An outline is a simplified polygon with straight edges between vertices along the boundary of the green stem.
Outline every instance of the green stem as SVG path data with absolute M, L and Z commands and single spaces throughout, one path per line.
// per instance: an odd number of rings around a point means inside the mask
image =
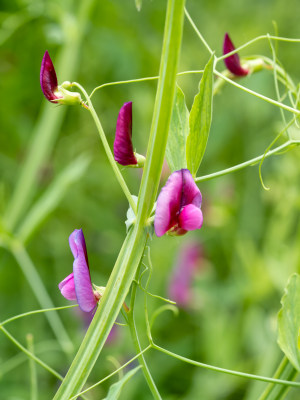
M 0 329 L 10 341 L 24 353 L 31 359 L 33 360 L 53 375 L 60 380 L 64 379 L 63 378 L 60 374 L 50 367 L 37 357 L 28 350 L 15 339 L 5 328 L 0 325 Z
M 3 220 L 7 229 L 13 231 L 22 215 L 29 205 L 36 191 L 38 181 L 37 176 L 41 167 L 49 157 L 54 146 L 57 135 L 60 131 L 67 107 L 62 107 L 58 109 L 44 100 L 41 112 L 32 135 L 32 142 L 25 161 L 22 166 L 12 197 L 8 204 Z M 58 76 L 62 81 L 74 79 L 79 65 L 80 55 L 80 48 L 83 37 L 86 30 L 85 29 L 92 7 L 96 1 L 94 0 L 87 0 L 79 3 L 77 18 L 64 18 L 64 28 L 66 40 L 61 50 L 56 63 Z M 43 97 L 41 92 L 41 99 Z
M 210 174 L 195 178 L 195 182 L 202 182 L 231 173 L 242 169 L 248 166 L 252 166 L 256 164 L 263 159 L 275 154 L 284 150 L 290 146 L 294 145 L 298 145 L 300 144 L 300 140 L 290 140 L 285 143 L 266 153 L 254 158 L 242 163 L 226 169 Z
M 31 392 L 30 399 L 33 400 L 37 400 L 38 398 L 38 391 L 37 378 L 36 365 L 33 359 L 29 357 L 29 361 L 30 381 L 30 394 Z M 30 353 L 34 354 L 33 334 L 28 334 L 26 337 L 28 349 Z
M 76 356 L 65 378 L 55 396 L 54 400 L 65 400 L 79 392 L 86 381 L 99 355 L 127 294 L 143 254 L 147 235 L 145 227 L 153 206 L 157 193 L 165 151 L 175 92 L 176 75 L 182 37 L 184 9 L 184 0 L 168 0 L 168 4 L 160 69 L 160 76 L 155 103 L 146 161 L 140 190 L 137 220 L 135 225 L 129 232 L 124 242 L 96 313 Z
M 100 121 L 96 112 L 94 108 L 91 100 L 84 88 L 79 84 L 73 81 L 72 86 L 79 88 L 84 95 L 86 99 L 88 104 L 89 110 L 93 118 L 95 123 L 101 140 L 108 159 L 114 172 L 117 179 L 131 207 L 135 214 L 137 213 L 136 206 L 134 201 L 124 179 L 115 161 L 109 145 L 104 132 Z
M 297 370 L 296 370 L 285 356 L 284 356 L 274 375 L 274 379 L 282 379 L 290 381 L 294 380 L 298 374 Z M 275 385 L 274 383 L 270 383 L 266 388 L 263 393 L 258 400 L 278 400 L 283 399 L 288 389 L 288 386 Z
M 300 111 L 294 108 L 279 102 L 261 94 L 254 91 L 243 86 L 239 84 L 233 80 L 228 78 L 227 77 L 216 70 L 214 70 L 214 74 L 215 74 L 229 83 L 234 86 L 258 98 L 285 110 L 294 113 L 292 114 L 300 115 Z
M 37 300 L 41 307 L 46 309 L 51 308 L 53 310 L 54 306 L 34 265 L 22 243 L 15 239 L 10 238 L 6 238 L 4 245 L 11 251 L 27 280 Z M 59 317 L 56 312 L 51 313 L 47 313 L 46 316 L 53 331 L 64 352 L 68 355 L 74 351 L 73 344 L 68 335 Z
M 290 387 L 295 387 L 300 388 L 300 382 L 293 382 L 286 380 L 272 378 L 251 374 L 241 372 L 222 368 L 199 362 L 193 360 L 179 355 L 161 347 L 153 343 L 152 346 L 155 349 L 165 354 L 184 362 L 200 367 L 217 372 L 225 373 L 226 374 L 245 378 L 250 379 L 277 384 Z
M 154 399 L 161 400 L 161 396 L 160 395 L 153 379 L 150 372 L 143 354 L 141 354 L 138 359 L 139 362 L 142 367 L 142 370 L 146 381 L 152 393 Z M 141 353 L 141 348 L 139 340 L 136 326 L 134 316 L 134 310 L 132 307 L 127 314 L 128 318 L 128 323 L 130 330 L 132 339 L 137 353 Z M 132 286 L 132 291 L 131 298 L 135 298 L 136 294 L 136 283 L 134 282 Z

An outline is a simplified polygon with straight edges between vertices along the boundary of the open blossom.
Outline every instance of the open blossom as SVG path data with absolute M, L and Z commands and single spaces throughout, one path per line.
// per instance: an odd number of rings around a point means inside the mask
M 48 51 L 46 51 L 43 57 L 40 72 L 40 83 L 42 91 L 44 95 L 47 100 L 53 103 L 57 103 L 71 105 L 79 104 L 87 108 L 87 106 L 83 102 L 79 93 L 67 90 L 72 86 L 70 82 L 64 82 L 62 85 L 58 86 L 57 75 L 54 66 L 50 57 Z
M 202 249 L 198 242 L 189 242 L 182 247 L 179 252 L 176 263 L 172 272 L 168 290 L 170 298 L 175 301 L 178 306 L 184 308 L 188 308 L 192 305 L 193 299 L 193 292 L 192 287 L 193 281 L 198 270 L 201 264 L 202 256 Z
M 229 71 L 233 74 L 237 76 L 244 76 L 248 75 L 249 71 L 248 69 L 242 67 L 240 61 L 239 55 L 236 53 L 224 59 L 225 66 L 226 66 Z M 223 55 L 225 55 L 235 50 L 235 47 L 232 42 L 228 34 L 229 33 L 226 33 L 224 38 L 223 47 Z
M 81 229 L 77 229 L 69 236 L 69 244 L 74 257 L 73 268 L 73 272 L 69 275 L 58 285 L 62 295 L 69 300 L 76 300 L 81 310 L 85 312 L 90 312 L 94 310 L 101 296 L 99 292 L 93 290 L 90 275 L 86 245 L 83 233 Z
M 116 132 L 114 144 L 114 159 L 120 164 L 124 166 L 134 166 L 139 167 L 143 166 L 145 158 L 138 154 L 133 151 L 132 140 L 132 102 L 126 102 L 121 108 L 118 115 L 116 128 Z
M 202 199 L 201 193 L 188 169 L 182 169 L 172 173 L 165 185 L 162 189 L 158 197 L 154 222 L 155 233 L 159 237 L 166 233 L 174 235 L 182 235 L 189 231 L 201 228 L 203 223 L 203 216 L 200 208 Z

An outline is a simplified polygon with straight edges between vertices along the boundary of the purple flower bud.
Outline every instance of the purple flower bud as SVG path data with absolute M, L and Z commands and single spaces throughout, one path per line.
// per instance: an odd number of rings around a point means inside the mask
M 226 66 L 229 71 L 233 74 L 237 76 L 244 76 L 248 75 L 249 71 L 248 69 L 242 67 L 240 62 L 239 55 L 236 53 L 224 59 L 225 66 Z M 228 34 L 229 33 L 226 33 L 224 38 L 223 49 L 223 55 L 225 55 L 235 50 L 235 47 L 232 42 Z
M 46 99 L 54 103 L 57 103 L 57 99 L 64 97 L 58 92 L 58 85 L 57 78 L 54 66 L 50 57 L 48 51 L 46 51 L 43 58 L 41 66 L 40 75 L 40 82 L 41 88 Z
M 144 157 L 135 153 L 133 150 L 132 141 L 132 102 L 126 102 L 121 108 L 118 115 L 114 145 L 114 157 L 115 161 L 124 166 L 143 166 L 144 162 Z
M 162 189 L 158 197 L 154 222 L 155 233 L 159 237 L 167 233 L 174 235 L 182 235 L 192 230 L 200 229 L 203 223 L 203 216 L 200 208 L 202 199 L 201 193 L 194 181 L 189 169 L 182 169 L 172 173 L 165 185 Z
M 43 58 L 41 66 L 40 75 L 40 84 L 44 95 L 49 102 L 70 105 L 81 105 L 88 109 L 88 106 L 83 102 L 81 98 L 80 93 L 67 90 L 72 87 L 71 83 L 67 81 L 58 86 L 57 78 L 54 66 L 50 57 L 48 51 L 46 51 Z
M 94 292 L 90 276 L 85 240 L 82 229 L 76 230 L 69 236 L 69 244 L 74 257 L 73 268 L 73 273 L 67 277 L 59 284 L 59 288 L 63 296 L 69 300 L 77 300 L 77 302 L 82 311 L 87 312 L 94 310 L 100 297 L 98 293 Z
M 169 297 L 176 302 L 179 307 L 185 308 L 189 308 L 192 304 L 193 300 L 192 283 L 196 273 L 200 265 L 202 257 L 202 250 L 200 245 L 196 242 L 192 242 L 187 244 L 180 249 L 171 277 L 168 291 L 169 293 Z

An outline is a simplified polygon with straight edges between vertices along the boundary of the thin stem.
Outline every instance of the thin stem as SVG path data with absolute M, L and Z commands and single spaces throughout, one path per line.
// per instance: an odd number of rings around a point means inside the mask
M 276 106 L 286 110 L 295 114 L 300 115 L 300 111 L 296 109 L 279 102 L 268 97 L 258 93 L 239 84 L 231 79 L 228 78 L 224 75 L 220 73 L 216 70 L 214 70 L 214 73 L 218 76 L 226 81 L 236 87 L 265 101 Z
M 195 182 L 202 182 L 231 173 L 242 169 L 248 166 L 252 166 L 256 164 L 263 159 L 266 158 L 270 157 L 272 155 L 282 151 L 293 145 L 298 145 L 300 144 L 300 140 L 290 140 L 285 143 L 266 153 L 254 158 L 242 163 L 226 169 L 210 174 L 195 178 Z
M 37 378 L 36 365 L 33 359 L 29 357 L 29 361 L 30 381 L 30 392 L 31 394 L 30 399 L 33 400 L 37 400 L 38 398 L 38 391 Z M 27 339 L 27 343 L 28 349 L 30 353 L 34 354 L 33 336 L 32 334 L 28 334 L 26 338 Z
M 100 121 L 96 112 L 94 108 L 91 100 L 84 88 L 79 84 L 73 81 L 72 86 L 79 88 L 84 95 L 86 99 L 88 104 L 89 110 L 93 118 L 95 123 L 101 140 L 108 159 L 114 172 L 117 179 L 131 207 L 135 214 L 137 213 L 136 205 L 129 190 L 123 177 L 114 159 L 112 152 L 108 143 Z
M 10 341 L 16 345 L 20 350 L 37 363 L 61 381 L 63 378 L 60 374 L 50 367 L 37 357 L 28 350 L 15 339 L 4 327 L 0 325 L 0 329 L 7 337 Z
M 84 390 L 72 397 L 67 400 L 73 400 L 77 398 L 79 396 L 81 396 L 89 391 L 94 388 L 106 381 L 118 373 L 122 370 L 127 366 L 129 365 L 138 358 L 145 353 L 150 349 L 151 349 L 151 345 L 150 345 L 141 351 L 139 353 L 117 369 L 115 371 L 108 375 L 104 378 L 93 385 Z
M 216 62 L 217 62 L 226 58 L 236 53 L 254 43 L 263 39 L 270 39 L 274 40 L 283 41 L 291 43 L 300 43 L 300 39 L 291 38 L 279 37 L 266 34 L 267 35 L 262 35 L 255 38 L 240 46 L 234 50 L 226 54 L 216 58 Z
M 54 305 L 44 285 L 42 280 L 37 271 L 23 244 L 16 239 L 9 237 L 4 237 L 2 234 L 3 245 L 12 253 L 26 278 L 38 302 L 43 309 L 53 309 Z M 73 344 L 69 337 L 68 333 L 65 329 L 61 320 L 57 313 L 53 311 L 53 313 L 46 314 L 46 316 L 55 336 L 66 354 L 71 354 L 74 349 Z
M 274 383 L 287 386 L 300 388 L 300 382 L 292 382 L 284 380 L 272 378 L 265 377 L 241 372 L 222 368 L 199 362 L 193 360 L 179 355 L 163 348 L 155 344 L 151 344 L 153 348 L 159 351 L 177 359 L 184 362 L 200 367 L 217 372 L 219 372 L 235 376 L 266 382 Z
M 289 361 L 286 356 L 284 356 L 275 373 L 274 376 L 275 379 L 282 379 L 290 381 L 295 379 L 298 373 Z M 259 399 L 260 400 L 278 400 L 282 399 L 289 387 L 276 385 L 273 383 L 269 383 L 265 390 Z
M 0 322 L 0 325 L 4 326 L 5 325 L 18 319 L 32 315 L 37 314 L 53 311 L 55 311 L 67 309 L 77 307 L 79 306 L 76 304 L 74 305 L 66 306 L 49 308 L 47 309 L 43 309 L 35 310 L 24 313 L 17 315 L 5 320 L 2 322 Z
M 185 9 L 185 14 L 187 18 L 197 35 L 200 39 L 204 45 L 210 53 L 212 56 L 213 52 L 212 50 L 198 29 L 192 19 L 186 8 Z
M 128 323 L 132 339 L 137 352 L 139 353 L 141 352 L 141 348 L 139 340 L 136 326 L 134 316 L 134 306 L 136 295 L 137 285 L 135 281 L 133 281 L 132 288 L 130 305 L 130 309 L 127 315 L 128 319 Z M 161 400 L 161 397 L 156 386 L 149 369 L 147 365 L 146 361 L 142 353 L 138 359 L 141 366 L 142 366 L 142 370 L 146 381 L 151 391 L 154 398 L 160 400 Z
M 127 80 L 118 81 L 105 83 L 93 89 L 93 90 L 89 96 L 91 98 L 94 94 L 97 91 L 101 89 L 106 87 L 120 85 L 122 84 L 135 83 L 150 81 L 159 79 L 159 76 L 155 76 L 153 77 L 149 77 L 139 78 Z M 182 76 L 190 74 L 202 74 L 204 70 L 193 70 L 189 71 L 184 71 L 177 73 L 177 76 Z

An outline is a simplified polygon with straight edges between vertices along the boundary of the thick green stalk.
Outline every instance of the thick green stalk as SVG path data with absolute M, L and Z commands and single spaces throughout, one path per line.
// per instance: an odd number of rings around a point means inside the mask
M 76 356 L 65 378 L 55 396 L 54 400 L 65 400 L 79 392 L 86 381 L 99 355 L 127 294 L 143 254 L 147 235 L 145 227 L 156 196 L 163 162 L 175 92 L 176 75 L 182 35 L 184 10 L 184 0 L 169 0 L 168 4 L 161 61 L 160 76 L 157 93 L 145 167 L 139 198 L 139 204 L 137 220 L 135 225 L 130 231 L 125 240 L 118 257 L 104 294 L 91 324 Z
M 44 104 L 32 135 L 32 142 L 25 161 L 21 168 L 19 177 L 4 217 L 4 223 L 9 231 L 13 231 L 22 215 L 29 205 L 35 193 L 37 185 L 37 178 L 38 172 L 41 166 L 48 158 L 52 151 L 57 136 L 60 130 L 67 108 L 62 106 L 59 109 L 53 105 L 49 104 L 44 99 Z M 66 39 L 64 44 L 59 54 L 56 64 L 56 69 L 59 81 L 74 79 L 80 62 L 80 49 L 86 26 L 95 0 L 87 0 L 80 2 L 78 9 L 78 14 L 77 18 L 62 18 L 64 22 L 63 27 Z M 41 91 L 41 101 L 43 96 Z

